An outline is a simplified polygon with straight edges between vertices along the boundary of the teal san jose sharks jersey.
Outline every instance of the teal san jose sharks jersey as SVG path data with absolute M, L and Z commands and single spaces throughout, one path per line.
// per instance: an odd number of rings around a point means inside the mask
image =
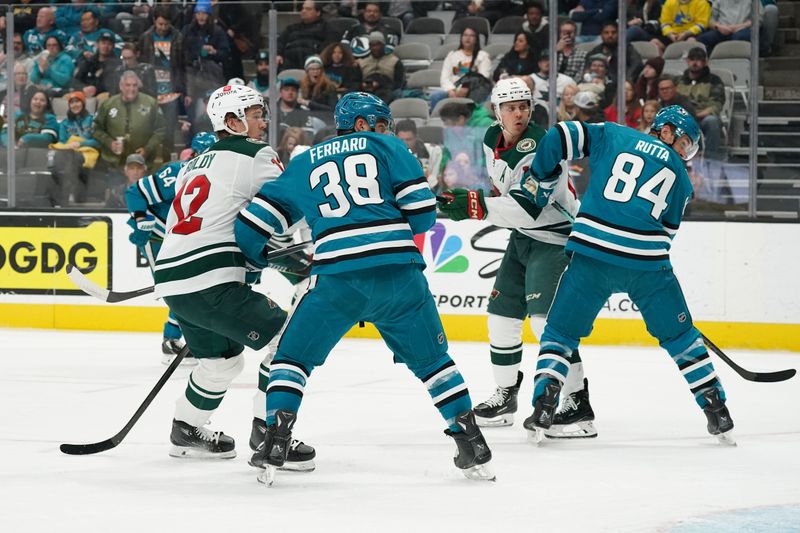
M 304 219 L 311 229 L 314 246 L 312 274 L 332 274 L 391 264 L 416 264 L 424 269 L 424 262 L 413 240 L 413 235 L 426 232 L 434 224 L 436 217 L 434 196 L 430 190 L 419 163 L 399 138 L 368 132 L 361 132 L 338 137 L 317 145 L 293 159 L 278 179 L 264 184 L 249 206 L 240 212 L 235 225 L 236 240 L 250 262 L 264 267 L 263 247 L 272 235 L 283 233 Z
M 683 162 L 675 151 L 654 137 L 614 123 L 590 124 L 575 121 L 559 123 L 549 130 L 541 142 L 533 164 L 534 176 L 550 177 L 561 161 L 588 156 L 591 176 L 566 247 L 567 251 L 583 254 L 616 265 L 643 270 L 670 268 L 669 249 L 680 224 L 686 204 L 692 196 L 693 188 Z
M 165 226 L 171 203 L 175 197 L 175 183 L 181 168 L 186 163 L 182 161 L 177 161 L 166 164 L 153 174 L 144 177 L 134 183 L 126 190 L 125 197 L 127 209 L 134 216 L 141 214 L 149 213 L 156 219 L 153 234 L 163 239 L 165 232 Z

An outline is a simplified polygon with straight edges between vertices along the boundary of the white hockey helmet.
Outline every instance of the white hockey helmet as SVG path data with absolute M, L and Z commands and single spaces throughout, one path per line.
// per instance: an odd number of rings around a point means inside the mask
M 254 106 L 261 106 L 264 110 L 264 118 L 268 119 L 268 111 L 264 103 L 263 96 L 253 88 L 242 85 L 225 85 L 215 90 L 210 97 L 207 106 L 207 113 L 212 124 L 214 131 L 224 131 L 236 135 L 247 135 L 247 125 L 245 115 L 247 109 Z M 244 132 L 237 133 L 229 129 L 224 118 L 231 112 L 244 123 L 246 128 Z
M 492 90 L 491 97 L 491 102 L 496 118 L 500 123 L 500 106 L 502 103 L 518 101 L 528 101 L 532 110 L 533 106 L 533 101 L 532 94 L 527 84 L 519 78 L 506 78 L 498 81 Z

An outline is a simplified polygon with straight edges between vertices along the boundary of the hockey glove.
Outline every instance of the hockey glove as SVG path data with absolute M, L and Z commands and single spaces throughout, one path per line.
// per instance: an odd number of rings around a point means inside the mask
M 139 220 L 129 219 L 127 223 L 133 228 L 133 232 L 129 236 L 129 241 L 137 246 L 142 247 L 146 245 L 150 238 L 155 225 L 155 218 L 150 215 L 145 215 L 145 217 Z
M 252 286 L 260 283 L 261 276 L 262 270 L 248 262 L 246 262 L 245 267 L 245 283 Z
M 529 169 L 523 176 L 521 184 L 521 189 L 529 200 L 534 203 L 537 207 L 542 208 L 548 205 L 552 194 L 558 182 L 558 173 L 554 177 L 541 180 L 536 178 Z
M 473 190 L 461 188 L 449 189 L 443 192 L 437 198 L 439 211 L 452 220 L 457 221 L 463 220 L 468 218 L 482 220 L 486 218 L 487 214 L 487 210 L 484 198 L 484 192 L 481 190 Z

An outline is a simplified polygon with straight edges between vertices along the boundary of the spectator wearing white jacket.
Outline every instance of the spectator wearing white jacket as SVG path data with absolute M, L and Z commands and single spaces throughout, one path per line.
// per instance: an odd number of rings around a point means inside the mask
M 440 86 L 442 90 L 431 94 L 431 108 L 433 109 L 438 101 L 448 97 L 464 97 L 468 95 L 467 87 L 456 88 L 456 82 L 468 72 L 476 72 L 491 80 L 491 59 L 487 53 L 480 49 L 479 35 L 475 30 L 469 27 L 465 27 L 461 34 L 459 48 L 448 53 L 444 61 L 440 77 Z

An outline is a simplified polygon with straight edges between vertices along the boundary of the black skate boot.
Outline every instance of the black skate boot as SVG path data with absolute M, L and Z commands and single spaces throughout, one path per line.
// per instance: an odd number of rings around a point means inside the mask
M 561 404 L 553 418 L 552 426 L 544 431 L 545 437 L 555 439 L 582 438 L 593 438 L 598 435 L 593 423 L 595 416 L 589 401 L 588 380 L 584 377 L 584 388 L 562 398 Z
M 162 341 L 162 364 L 169 365 L 185 345 L 185 343 L 179 339 L 164 338 Z M 190 352 L 181 360 L 180 366 L 193 366 L 198 364 L 197 358 L 196 360 Z
M 263 446 L 254 453 L 249 462 L 251 466 L 265 469 L 256 477 L 259 482 L 271 487 L 274 481 L 276 470 L 285 465 L 292 438 L 291 432 L 296 419 L 296 414 L 282 409 L 275 412 L 276 420 L 275 424 L 268 426 L 265 435 Z
M 545 384 L 543 394 L 535 401 L 533 414 L 524 421 L 523 425 L 528 431 L 530 440 L 534 443 L 540 444 L 544 437 L 544 430 L 548 429 L 552 426 L 556 408 L 558 403 L 558 398 L 562 385 L 559 381 L 550 380 Z
M 491 397 L 485 401 L 477 405 L 474 409 L 475 418 L 478 426 L 486 427 L 501 426 L 509 426 L 513 424 L 514 420 L 514 414 L 517 410 L 517 398 L 519 390 L 523 377 L 522 372 L 518 372 L 517 380 L 516 384 L 510 387 L 498 387 Z
M 476 422 L 473 411 L 466 411 L 456 417 L 456 423 L 462 428 L 463 432 L 454 432 L 448 429 L 444 433 L 455 440 L 457 447 L 454 463 L 468 479 L 495 481 L 496 477 L 489 466 L 492 456 L 491 452 Z
M 718 389 L 713 388 L 702 394 L 707 403 L 703 410 L 708 420 L 707 429 L 710 434 L 716 436 L 720 443 L 727 445 L 735 446 L 736 442 L 733 436 L 732 430 L 734 425 L 724 401 L 720 398 Z
M 225 459 L 234 458 L 236 455 L 234 439 L 219 431 L 213 432 L 203 427 L 196 427 L 181 421 L 173 420 L 170 440 L 173 445 L 169 453 L 171 457 L 186 458 L 202 458 Z
M 280 470 L 305 472 L 309 472 L 315 470 L 315 449 L 311 446 L 304 443 L 296 439 L 292 439 L 289 445 L 289 450 L 286 461 Z M 258 418 L 254 418 L 252 424 L 252 429 L 249 444 L 250 448 L 255 452 L 263 449 L 266 431 L 266 422 Z M 265 468 L 262 466 L 257 466 L 251 463 L 250 464 L 259 468 Z

